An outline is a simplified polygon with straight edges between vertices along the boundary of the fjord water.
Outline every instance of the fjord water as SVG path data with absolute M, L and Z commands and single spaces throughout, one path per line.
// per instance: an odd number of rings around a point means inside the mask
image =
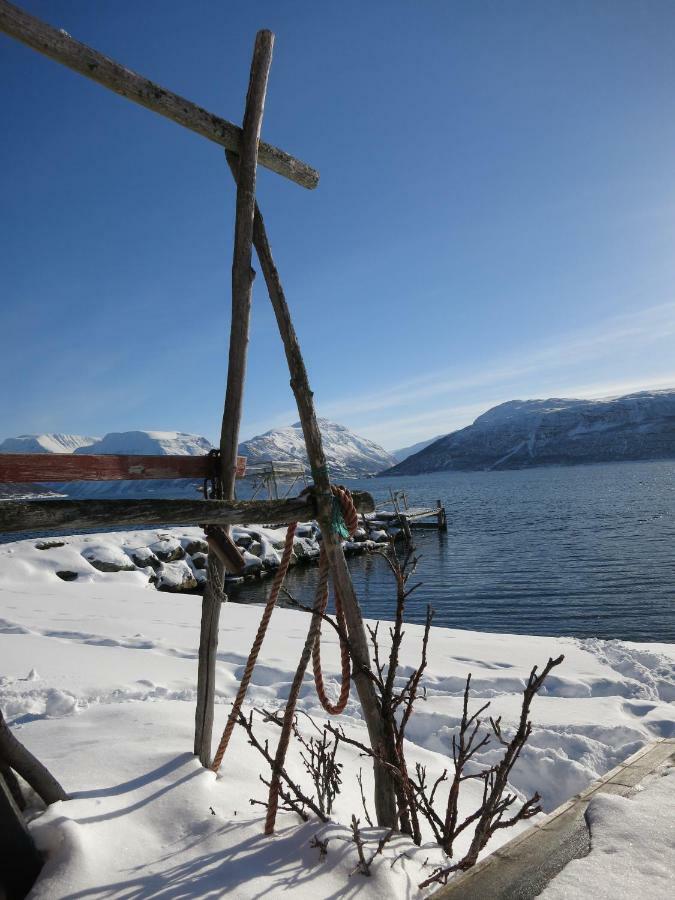
M 434 625 L 486 631 L 664 642 L 675 641 L 675 460 L 491 472 L 453 472 L 394 479 L 382 478 L 349 482 L 347 486 L 370 491 L 377 500 L 386 500 L 390 489 L 406 489 L 410 506 L 433 505 L 439 498 L 447 508 L 448 532 L 414 530 L 420 563 L 414 581 L 424 582 L 408 599 L 407 619 L 422 622 L 428 602 L 435 608 Z M 376 556 L 351 557 L 349 564 L 365 616 L 373 618 L 392 619 L 394 587 L 388 565 Z M 290 591 L 301 602 L 311 604 L 316 576 L 315 567 L 295 567 L 286 580 Z M 231 599 L 260 601 L 260 587 L 244 586 Z

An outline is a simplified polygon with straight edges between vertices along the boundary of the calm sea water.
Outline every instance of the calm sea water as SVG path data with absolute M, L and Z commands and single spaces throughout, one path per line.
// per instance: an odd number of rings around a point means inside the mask
M 428 602 L 435 608 L 435 625 L 486 631 L 668 642 L 675 641 L 675 460 L 498 472 L 447 473 L 396 479 L 372 479 L 350 482 L 348 486 L 370 491 L 376 499 L 387 499 L 389 488 L 406 489 L 410 505 L 432 505 L 441 498 L 448 515 L 448 532 L 414 531 L 420 560 L 416 579 L 424 583 L 410 598 L 407 614 L 411 621 L 423 621 Z M 351 558 L 349 564 L 365 616 L 387 619 L 393 615 L 394 586 L 386 562 L 376 557 L 364 556 Z M 301 602 L 311 603 L 317 568 L 296 567 L 288 576 L 288 588 Z M 231 599 L 260 602 L 269 584 L 241 587 Z

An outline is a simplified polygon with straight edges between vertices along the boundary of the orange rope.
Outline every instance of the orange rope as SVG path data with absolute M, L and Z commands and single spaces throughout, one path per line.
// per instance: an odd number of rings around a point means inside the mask
M 346 707 L 350 693 L 351 671 L 348 645 L 342 635 L 347 632 L 342 597 L 338 589 L 335 593 L 336 619 L 340 628 L 341 672 L 341 687 L 337 704 L 332 704 L 326 693 L 321 665 L 320 646 L 322 617 L 327 607 L 328 599 L 329 561 L 323 543 L 320 551 L 319 576 L 312 619 L 300 662 L 288 697 L 280 740 L 277 748 L 273 775 L 271 780 L 265 834 L 273 833 L 277 810 L 280 784 L 279 776 L 290 740 L 292 722 L 298 697 L 310 655 L 312 659 L 314 677 L 317 693 L 322 706 L 330 715 L 340 714 Z M 276 573 L 234 703 L 210 768 L 216 773 L 220 768 L 250 683 L 260 650 L 290 562 L 297 522 L 288 525 L 282 559 Z M 331 486 L 332 494 L 339 500 L 347 531 L 351 537 L 358 527 L 358 516 L 350 492 L 342 486 Z
M 336 704 L 332 704 L 326 694 L 321 666 L 320 645 L 322 619 L 318 624 L 318 631 L 312 652 L 314 680 L 318 696 L 322 706 L 329 715 L 337 715 L 343 712 L 349 699 L 351 674 L 349 648 L 342 635 L 346 633 L 346 623 L 341 593 L 336 585 L 335 596 L 336 618 L 340 631 L 341 669 L 341 688 L 339 698 Z M 328 558 L 322 543 L 320 561 L 320 571 L 314 610 L 322 617 L 325 612 L 328 601 L 328 583 L 329 567 Z M 333 494 L 339 499 L 348 532 L 352 537 L 358 526 L 358 515 L 349 491 L 342 487 L 332 486 Z
M 313 657 L 315 683 L 322 706 L 331 714 L 342 712 L 346 705 L 350 689 L 350 669 L 348 648 L 341 638 L 342 674 L 342 686 L 338 702 L 334 707 L 325 695 L 319 654 L 321 623 L 321 613 L 325 610 L 328 596 L 328 557 L 322 545 L 319 583 L 312 618 L 300 661 L 295 674 L 285 709 L 281 735 L 278 743 L 270 784 L 265 829 L 265 834 L 270 835 L 274 832 L 280 789 L 280 775 L 290 740 L 295 709 L 310 655 Z M 333 495 L 339 499 L 347 529 L 351 537 L 358 526 L 358 517 L 350 493 L 345 488 L 332 486 Z M 338 619 L 344 628 L 344 617 L 342 599 L 336 590 L 336 611 Z
M 276 573 L 254 642 L 250 652 L 240 686 L 214 758 L 211 767 L 212 771 L 217 772 L 220 767 L 247 691 L 264 638 L 285 576 L 289 565 L 293 547 L 293 541 L 298 522 L 293 522 L 288 525 L 282 558 Z

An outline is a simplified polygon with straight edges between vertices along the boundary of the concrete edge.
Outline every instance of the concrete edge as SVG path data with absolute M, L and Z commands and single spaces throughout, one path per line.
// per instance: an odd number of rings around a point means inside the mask
M 675 738 L 661 738 L 647 744 L 582 791 L 476 864 L 473 868 L 453 879 L 430 896 L 434 900 L 453 898 L 465 900 L 506 900 L 511 897 L 526 900 L 536 897 L 550 880 L 556 875 L 573 859 L 585 855 L 589 848 L 589 838 L 584 816 L 588 804 L 596 793 L 608 793 L 626 796 L 634 792 L 635 787 L 647 776 L 670 760 L 675 761 Z

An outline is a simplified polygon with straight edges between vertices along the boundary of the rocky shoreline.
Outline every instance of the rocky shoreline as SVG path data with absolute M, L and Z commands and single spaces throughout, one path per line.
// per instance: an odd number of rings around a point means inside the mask
M 202 594 L 206 583 L 209 547 L 200 528 L 167 528 L 147 531 L 119 532 L 82 536 L 67 536 L 33 541 L 27 540 L 19 543 L 32 547 L 58 578 L 64 581 L 96 581 L 123 573 L 133 573 L 161 592 Z M 232 528 L 232 537 L 246 562 L 242 575 L 226 575 L 226 586 L 263 579 L 274 574 L 280 563 L 287 529 L 253 526 L 240 526 Z M 352 556 L 372 551 L 389 542 L 400 530 L 395 527 L 381 527 L 378 521 L 358 529 L 352 540 L 343 542 L 345 555 Z M 316 564 L 320 554 L 320 532 L 317 523 L 311 522 L 298 524 L 294 540 L 290 566 Z

